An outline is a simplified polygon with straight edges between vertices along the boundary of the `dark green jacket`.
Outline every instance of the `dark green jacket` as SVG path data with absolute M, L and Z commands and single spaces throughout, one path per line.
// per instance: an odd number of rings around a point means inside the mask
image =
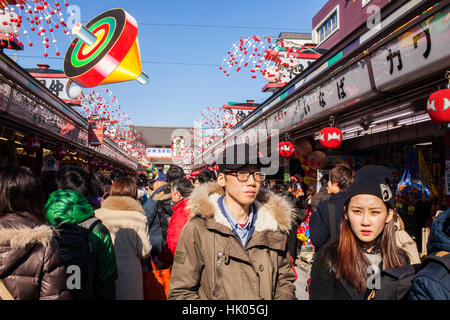
M 111 237 L 108 229 L 103 224 L 98 223 L 93 230 L 89 237 L 92 246 L 96 269 L 94 279 L 94 284 L 96 299 L 103 300 L 115 300 L 115 282 L 118 276 L 117 272 L 115 256 Z M 57 226 L 64 222 L 67 223 L 78 224 L 94 216 L 94 212 L 92 207 L 84 196 L 76 191 L 64 189 L 65 190 L 59 190 L 51 194 L 45 208 L 47 221 L 53 226 Z

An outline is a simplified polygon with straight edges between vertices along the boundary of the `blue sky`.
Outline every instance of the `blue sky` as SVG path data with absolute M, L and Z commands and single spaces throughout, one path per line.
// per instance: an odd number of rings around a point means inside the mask
M 262 93 L 261 88 L 267 83 L 262 76 L 252 80 L 249 71 L 238 73 L 234 72 L 227 78 L 218 68 L 233 44 L 241 38 L 256 35 L 265 35 L 275 37 L 281 32 L 311 32 L 313 17 L 328 0 L 289 0 L 265 1 L 258 0 L 172 0 L 168 1 L 138 0 L 121 1 L 107 0 L 73 0 L 68 3 L 80 6 L 82 21 L 88 21 L 105 10 L 117 7 L 123 8 L 136 18 L 139 24 L 139 42 L 144 71 L 150 76 L 150 84 L 143 86 L 134 81 L 106 86 L 120 101 L 123 111 L 129 115 L 135 125 L 159 126 L 193 126 L 203 109 L 207 107 L 218 107 L 230 101 L 243 101 L 253 99 L 260 103 L 269 98 L 270 93 Z M 47 59 L 43 57 L 43 48 L 38 45 L 32 48 L 26 47 L 24 51 L 18 53 L 18 62 L 23 68 L 35 67 L 37 63 L 46 63 L 57 69 L 62 69 L 62 59 Z M 235 28 L 187 26 L 186 25 L 236 26 Z M 43 58 L 26 58 L 22 55 L 31 56 L 38 56 Z M 56 58 L 54 52 L 50 51 L 50 58 Z M 12 56 L 13 52 L 5 50 L 8 55 Z M 68 40 L 63 44 L 68 47 Z

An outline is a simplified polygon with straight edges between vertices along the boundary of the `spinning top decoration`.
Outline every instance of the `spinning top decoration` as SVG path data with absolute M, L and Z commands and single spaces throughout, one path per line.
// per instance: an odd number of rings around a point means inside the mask
M 72 43 L 66 54 L 64 62 L 64 72 L 66 76 L 82 87 L 89 88 L 102 85 L 135 80 L 144 85 L 149 82 L 149 77 L 142 70 L 138 41 L 137 37 L 138 29 L 136 20 L 128 13 L 122 9 L 111 9 L 101 14 L 92 20 L 85 26 L 78 24 L 71 30 L 76 38 Z

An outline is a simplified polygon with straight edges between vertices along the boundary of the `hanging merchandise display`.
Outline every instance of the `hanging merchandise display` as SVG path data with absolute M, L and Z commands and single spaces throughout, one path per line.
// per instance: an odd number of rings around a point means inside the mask
M 424 181 L 425 182 L 428 187 L 429 185 L 430 191 L 431 199 L 435 199 L 438 198 L 438 190 L 436 186 L 433 181 L 433 178 L 430 171 L 428 166 L 426 163 L 422 150 L 417 151 L 418 158 L 418 162 L 420 171 L 421 172 L 423 173 Z
M 142 71 L 138 40 L 138 27 L 137 22 L 129 13 L 122 9 L 118 8 L 104 12 L 92 20 L 85 26 L 78 24 L 73 28 L 72 32 L 76 37 L 66 54 L 64 61 L 64 74 L 82 87 L 94 87 L 100 85 L 122 82 L 126 81 L 135 80 L 144 85 L 149 82 L 149 76 Z
M 313 148 L 311 142 L 306 138 L 302 138 L 294 143 L 295 147 L 295 151 L 297 158 L 303 157 L 307 157 L 313 150 Z
M 309 228 L 309 223 L 311 215 L 312 212 L 310 208 L 306 208 L 306 218 L 300 225 L 297 229 L 297 237 L 300 241 L 302 245 L 302 246 L 306 246 L 311 245 L 310 233 Z
M 314 170 L 322 170 L 326 168 L 329 162 L 329 161 L 325 153 L 321 151 L 314 151 L 308 155 L 307 160 L 306 160 L 308 165 Z
M 59 170 L 58 163 L 58 162 L 53 155 L 49 154 L 50 155 L 45 156 L 43 160 L 44 168 L 43 167 L 43 172 L 55 172 Z
M 425 182 L 424 176 L 420 168 L 415 148 L 411 147 L 406 165 L 406 169 L 403 174 L 402 178 L 397 188 L 396 199 L 399 203 L 400 202 L 412 205 L 416 204 L 420 201 L 425 201 L 430 199 L 431 195 L 428 187 Z

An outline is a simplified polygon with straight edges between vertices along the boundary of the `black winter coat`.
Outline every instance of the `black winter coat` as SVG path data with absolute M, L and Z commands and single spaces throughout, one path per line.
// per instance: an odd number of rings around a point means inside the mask
M 335 240 L 339 239 L 340 233 L 340 226 L 344 213 L 345 196 L 345 192 L 343 191 L 330 197 L 329 201 L 323 201 L 318 206 L 316 211 L 312 213 L 309 224 L 311 241 L 315 248 L 316 252 L 325 244 L 331 240 L 330 227 L 330 219 L 328 206 L 328 202 L 332 202 L 334 206 L 335 210 L 335 222 L 336 238 Z
M 325 253 L 330 251 L 337 252 L 337 247 L 338 243 L 333 243 L 322 248 L 322 250 L 316 254 L 314 262 L 311 270 L 310 296 L 310 300 L 366 300 L 370 293 L 370 290 L 366 290 L 364 295 L 358 293 L 347 283 L 342 279 L 337 279 L 335 273 L 332 271 L 325 258 Z

